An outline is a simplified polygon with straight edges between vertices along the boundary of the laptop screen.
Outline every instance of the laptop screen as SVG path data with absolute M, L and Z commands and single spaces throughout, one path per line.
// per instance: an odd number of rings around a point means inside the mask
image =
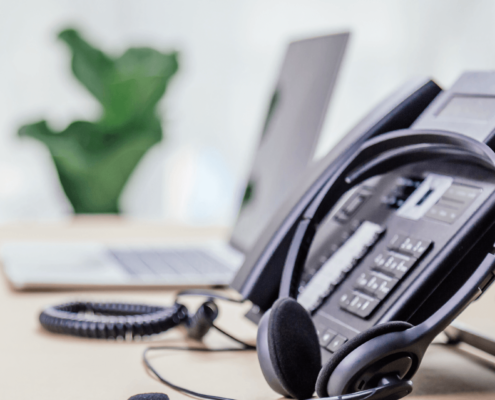
M 269 106 L 259 145 L 249 177 L 239 214 L 230 241 L 231 245 L 245 253 L 252 247 L 263 231 L 273 215 L 294 187 L 313 157 L 348 40 L 349 33 L 342 33 L 303 40 L 290 43 Z

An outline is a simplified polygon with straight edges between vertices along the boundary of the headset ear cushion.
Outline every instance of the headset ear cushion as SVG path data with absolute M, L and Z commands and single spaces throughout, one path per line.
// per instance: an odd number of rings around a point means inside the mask
M 271 362 L 281 384 L 290 396 L 297 399 L 304 399 L 312 397 L 315 389 L 316 380 L 321 367 L 321 356 L 318 338 L 314 325 L 308 312 L 293 298 L 283 298 L 276 301 L 272 307 L 268 327 L 268 344 Z
M 412 327 L 412 325 L 406 322 L 395 321 L 377 325 L 362 332 L 339 348 L 333 355 L 331 359 L 321 370 L 318 376 L 316 386 L 316 391 L 319 398 L 328 397 L 327 386 L 331 375 L 339 363 L 354 350 L 366 342 L 378 336 L 393 332 L 398 332 L 403 331 Z

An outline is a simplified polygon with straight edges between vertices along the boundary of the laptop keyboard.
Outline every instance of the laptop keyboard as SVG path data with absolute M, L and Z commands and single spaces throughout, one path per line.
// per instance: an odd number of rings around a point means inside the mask
M 141 251 L 131 250 L 113 250 L 109 251 L 122 267 L 125 271 L 133 276 L 142 277 L 157 277 L 164 278 L 176 276 L 193 277 L 199 277 L 209 275 L 232 277 L 233 271 L 203 251 L 192 249 L 179 250 L 175 249 L 145 250 Z

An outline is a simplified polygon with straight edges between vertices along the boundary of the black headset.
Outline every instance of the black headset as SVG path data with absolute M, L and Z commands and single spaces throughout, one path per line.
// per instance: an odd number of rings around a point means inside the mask
M 486 145 L 468 137 L 456 133 L 440 131 L 420 131 L 402 130 L 382 135 L 367 142 L 345 161 L 336 174 L 323 184 L 321 189 L 299 218 L 285 262 L 278 301 L 265 314 L 260 322 L 257 338 L 258 357 L 264 377 L 272 389 L 282 395 L 298 399 L 310 398 L 316 390 L 319 397 L 335 396 L 334 400 L 381 399 L 400 399 L 412 391 L 411 379 L 418 369 L 424 354 L 430 344 L 470 302 L 479 296 L 482 288 L 492 281 L 495 264 L 495 255 L 489 254 L 455 295 L 425 321 L 416 326 L 401 321 L 385 322 L 362 332 L 339 348 L 328 363 L 322 367 L 321 356 L 317 333 L 309 313 L 296 300 L 298 283 L 319 224 L 345 192 L 369 178 L 412 163 L 431 160 L 458 160 L 495 171 L 495 153 Z

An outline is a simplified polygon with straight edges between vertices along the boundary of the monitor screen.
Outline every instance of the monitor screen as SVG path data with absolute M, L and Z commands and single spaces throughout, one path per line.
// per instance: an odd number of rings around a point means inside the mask
M 278 80 L 270 100 L 266 118 L 259 145 L 248 180 L 239 214 L 231 239 L 231 244 L 243 252 L 249 251 L 265 228 L 273 215 L 302 175 L 313 157 L 346 46 L 349 34 L 345 33 L 320 37 L 293 42 L 288 47 Z

